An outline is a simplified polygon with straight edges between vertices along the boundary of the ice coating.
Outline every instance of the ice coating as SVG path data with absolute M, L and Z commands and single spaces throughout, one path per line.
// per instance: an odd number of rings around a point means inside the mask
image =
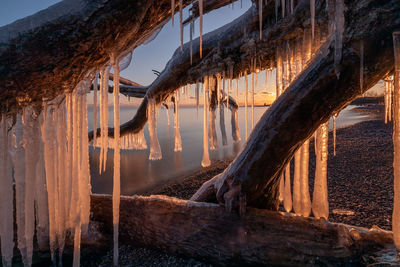
M 175 130 L 174 139 L 174 150 L 175 152 L 182 151 L 182 145 L 180 132 L 179 119 L 179 107 L 177 99 L 177 93 L 175 93 L 174 102 L 174 108 L 175 106 L 174 113 L 174 126 Z
M 280 176 L 279 193 L 279 201 L 282 202 L 284 201 L 284 192 L 285 186 L 284 175 L 283 172 Z
M 3 266 L 11 266 L 12 264 L 14 241 L 14 216 L 10 216 L 13 212 L 14 201 L 13 200 L 13 184 L 11 160 L 9 152 L 9 148 L 11 139 L 8 133 L 8 123 L 6 115 L 2 114 L 0 126 L 0 160 L 0 226 L 1 248 L 2 262 Z
M 392 219 L 392 223 L 393 237 L 396 248 L 399 252 L 400 248 L 400 32 L 394 32 L 393 35 L 394 57 L 395 66 L 394 77 L 394 105 L 393 116 L 394 120 L 393 127 L 393 135 L 394 153 L 393 157 L 394 179 L 394 203 Z
M 155 100 L 150 98 L 148 101 L 147 113 L 148 121 L 148 127 L 150 139 L 150 149 L 149 160 L 159 160 L 163 157 L 162 156 L 161 150 L 157 135 L 157 124 L 156 120 L 157 114 L 157 105 Z
M 284 172 L 285 181 L 284 184 L 284 207 L 287 212 L 290 212 L 292 209 L 292 198 L 291 187 L 290 168 L 290 161 L 286 166 Z
M 252 130 L 254 127 L 254 112 L 255 96 L 255 72 L 254 63 L 253 66 L 253 70 L 251 75 L 252 81 L 251 89 L 252 93 L 252 100 L 251 105 L 252 111 L 251 109 L 251 114 Z M 253 60 L 254 62 L 254 59 Z
M 208 87 L 208 76 L 204 76 L 204 82 L 203 103 L 203 155 L 201 165 L 204 167 L 210 166 L 211 163 L 209 157 L 208 137 L 207 122 L 208 121 L 207 117 L 208 103 L 207 99 Z
M 216 108 L 210 106 L 209 108 L 210 112 L 209 117 L 209 136 L 210 146 L 210 150 L 214 150 L 218 149 L 218 142 L 216 128 L 215 122 L 216 118 Z
M 316 130 L 316 147 L 315 151 L 316 161 L 315 175 L 313 197 L 312 205 L 312 209 L 314 217 L 319 218 L 323 218 L 328 219 L 329 213 L 328 193 L 327 184 L 327 169 L 328 147 L 328 123 L 324 123 Z
M 118 266 L 119 252 L 118 248 L 119 226 L 119 217 L 120 195 L 120 122 L 119 83 L 119 79 L 120 73 L 118 60 L 113 55 L 111 58 L 114 74 L 114 90 L 113 94 L 114 98 L 114 149 L 113 184 L 113 196 L 112 200 L 113 210 L 113 262 L 114 266 Z
M 231 109 L 231 119 L 232 133 L 232 137 L 234 142 L 238 142 L 241 140 L 239 127 L 238 124 L 238 110 L 236 109 Z

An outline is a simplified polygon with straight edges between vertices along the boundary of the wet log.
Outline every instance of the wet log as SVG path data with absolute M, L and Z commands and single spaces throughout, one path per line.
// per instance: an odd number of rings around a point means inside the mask
M 339 224 L 272 211 L 249 208 L 246 215 L 240 217 L 237 213 L 229 213 L 221 206 L 209 203 L 202 203 L 184 200 L 163 196 L 152 196 L 148 197 L 134 196 L 132 197 L 121 197 L 119 236 L 120 244 L 140 245 L 160 249 L 167 252 L 196 258 L 204 261 L 221 265 L 241 265 L 245 264 L 260 265 L 289 265 L 320 264 L 361 263 L 364 254 L 377 252 L 385 246 L 393 246 L 392 232 L 375 229 L 371 230 Z M 104 195 L 91 195 L 92 223 L 99 225 L 98 229 L 112 241 L 112 197 Z

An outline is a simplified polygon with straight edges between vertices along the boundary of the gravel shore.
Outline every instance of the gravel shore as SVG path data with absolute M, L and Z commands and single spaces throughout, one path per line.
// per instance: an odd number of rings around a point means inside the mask
M 357 111 L 370 114 L 371 120 L 362 122 L 355 125 L 337 130 L 337 137 L 336 156 L 333 156 L 333 146 L 332 131 L 329 136 L 328 189 L 330 210 L 329 221 L 338 222 L 366 227 L 377 226 L 384 229 L 391 230 L 391 219 L 393 200 L 393 173 L 392 162 L 393 158 L 392 129 L 392 124 L 384 124 L 383 117 L 383 106 L 379 104 L 370 104 L 357 109 Z M 136 248 L 129 246 L 122 246 L 120 250 L 120 266 L 210 266 L 206 264 L 192 259 L 185 259 L 154 250 L 143 248 Z M 207 168 L 158 187 L 146 192 L 145 195 L 160 194 L 186 199 L 190 198 L 203 183 L 222 171 L 229 165 L 230 161 L 220 161 Z M 314 176 L 315 161 L 314 150 L 314 143 L 312 138 L 310 144 L 310 194 L 312 198 Z M 100 258 L 94 266 L 109 266 L 112 262 L 112 251 L 108 251 L 105 256 Z

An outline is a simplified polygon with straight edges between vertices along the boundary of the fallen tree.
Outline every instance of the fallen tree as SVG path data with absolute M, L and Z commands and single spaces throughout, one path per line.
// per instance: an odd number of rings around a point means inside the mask
M 157 248 L 177 255 L 189 255 L 195 258 L 220 265 L 264 264 L 271 265 L 329 264 L 350 263 L 362 263 L 362 256 L 370 255 L 393 243 L 392 232 L 376 229 L 368 229 L 327 222 L 327 221 L 264 210 L 249 208 L 243 217 L 235 213 L 227 213 L 224 208 L 218 205 L 209 203 L 201 203 L 162 196 L 154 196 L 146 197 L 135 196 L 131 197 L 121 197 L 120 230 L 120 243 L 125 244 L 133 244 Z M 102 235 L 111 240 L 112 236 L 112 196 L 98 195 L 91 196 L 92 223 L 96 224 Z

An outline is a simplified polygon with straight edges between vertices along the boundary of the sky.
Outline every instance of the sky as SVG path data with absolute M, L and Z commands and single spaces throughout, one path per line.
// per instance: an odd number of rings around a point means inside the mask
M 121 73 L 121 76 L 129 79 L 144 85 L 149 85 L 157 77 L 153 74 L 152 69 L 162 71 L 176 49 L 180 46 L 179 17 L 179 12 L 175 13 L 175 25 L 172 26 L 171 20 L 166 24 L 155 39 L 146 45 L 142 45 L 135 49 L 130 66 Z M 10 23 L 16 20 L 33 14 L 58 2 L 57 0 L 2 0 L 2 9 L 0 9 L 0 27 Z M 247 11 L 251 4 L 251 0 L 242 0 L 242 9 L 238 0 L 233 7 L 229 5 L 213 11 L 205 15 L 203 21 L 203 32 L 206 33 L 216 29 L 232 21 Z M 265 97 L 266 93 L 275 93 L 275 85 L 274 72 L 269 74 L 269 79 L 265 83 L 265 72 L 260 72 L 258 76 L 258 83 L 255 91 L 259 97 Z M 189 29 L 185 26 L 184 33 L 184 42 L 189 42 Z M 240 97 L 244 95 L 244 81 L 240 81 L 239 86 Z M 195 24 L 195 33 L 194 38 L 199 37 L 199 25 L 197 20 Z M 188 8 L 183 11 L 184 20 L 189 15 Z

